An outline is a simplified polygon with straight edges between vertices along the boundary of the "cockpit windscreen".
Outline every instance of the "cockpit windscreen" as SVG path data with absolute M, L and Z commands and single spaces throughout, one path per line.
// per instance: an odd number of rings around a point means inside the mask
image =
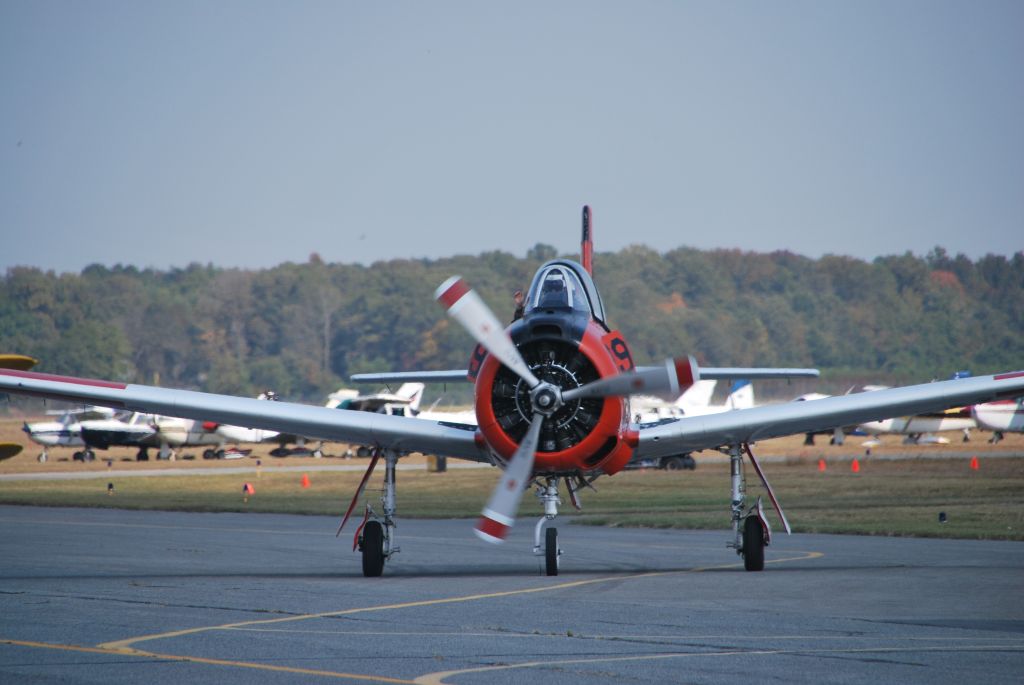
M 537 309 L 546 310 L 571 309 L 591 314 L 591 309 L 586 293 L 576 274 L 570 269 L 564 266 L 556 265 L 541 271 L 535 279 L 527 298 L 526 311 Z

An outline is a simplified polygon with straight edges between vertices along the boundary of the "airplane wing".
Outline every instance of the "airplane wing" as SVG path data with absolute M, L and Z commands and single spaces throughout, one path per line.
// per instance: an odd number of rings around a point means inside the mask
M 364 383 L 376 383 L 387 384 L 411 382 L 432 383 L 444 383 L 471 382 L 466 369 L 454 369 L 456 370 L 392 372 L 354 374 L 350 378 L 353 382 Z
M 761 367 L 748 368 L 736 367 L 699 367 L 699 375 L 701 380 L 754 380 L 800 378 L 817 378 L 820 374 L 819 369 L 809 368 L 783 368 Z M 656 367 L 637 367 L 638 372 Z
M 943 381 L 801 402 L 793 402 L 703 416 L 686 417 L 641 430 L 635 459 L 664 457 L 685 452 L 833 428 L 900 416 L 1018 396 L 1024 392 L 1024 371 Z
M 759 367 L 751 368 L 729 367 L 700 367 L 700 380 L 736 380 L 741 379 L 752 380 L 798 378 L 817 378 L 821 374 L 817 368 L 783 368 Z M 368 383 L 381 383 L 385 384 L 411 382 L 437 383 L 471 382 L 465 369 L 455 370 L 392 372 L 355 374 L 350 377 L 353 382 Z M 637 373 L 661 367 L 637 367 Z
M 253 428 L 261 428 L 328 440 L 379 446 L 403 452 L 417 451 L 490 463 L 490 459 L 475 441 L 475 427 L 461 428 L 449 423 L 372 413 L 345 411 L 286 402 L 270 402 L 256 399 L 20 371 L 0 368 L 0 391 L 79 403 L 84 403 Z

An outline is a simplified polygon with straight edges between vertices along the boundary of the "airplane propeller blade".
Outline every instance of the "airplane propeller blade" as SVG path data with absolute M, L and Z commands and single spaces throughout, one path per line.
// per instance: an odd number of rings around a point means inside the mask
M 435 297 L 460 324 L 491 354 L 528 383 L 531 389 L 540 383 L 531 371 L 502 325 L 476 292 L 471 289 L 460 276 L 453 276 L 444 282 L 435 292 Z
M 644 393 L 677 397 L 700 379 L 699 368 L 693 356 L 684 358 L 668 359 L 663 366 L 646 368 L 633 372 L 628 372 L 600 379 L 562 393 L 562 401 L 567 402 L 582 398 L 631 395 Z
M 483 540 L 496 544 L 503 542 L 514 523 L 516 514 L 525 488 L 530 479 L 541 429 L 545 417 L 537 411 L 534 416 L 529 428 L 518 448 L 509 461 L 476 526 L 475 533 Z

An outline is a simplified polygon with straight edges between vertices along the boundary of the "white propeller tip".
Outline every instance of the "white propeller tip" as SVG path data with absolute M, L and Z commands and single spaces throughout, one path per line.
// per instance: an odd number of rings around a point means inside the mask
M 450 309 L 470 291 L 469 287 L 463 280 L 461 276 L 452 276 L 439 286 L 435 292 L 435 297 L 446 309 Z
M 474 531 L 479 538 L 487 542 L 494 544 L 500 544 L 504 541 L 512 527 L 514 519 L 495 512 L 488 509 L 484 511 L 475 528 Z
M 502 544 L 504 541 L 504 539 L 497 537 L 495 537 L 483 531 L 478 528 L 474 528 L 474 532 L 478 538 L 486 542 L 493 544 Z

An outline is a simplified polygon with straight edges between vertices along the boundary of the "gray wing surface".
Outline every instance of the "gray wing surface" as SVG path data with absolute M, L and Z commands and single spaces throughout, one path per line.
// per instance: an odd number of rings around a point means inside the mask
M 807 378 L 817 378 L 820 374 L 819 370 L 814 368 L 792 368 L 758 367 L 747 368 L 743 367 L 699 367 L 699 377 L 703 380 L 755 380 L 778 379 Z M 660 367 L 637 367 L 637 371 L 642 372 Z
M 689 451 L 714 448 L 725 445 L 753 442 L 774 437 L 827 429 L 899 416 L 910 415 L 1024 395 L 1024 372 L 943 381 L 808 401 L 799 401 L 703 416 L 687 417 L 641 430 L 635 459 L 665 457 Z
M 350 377 L 353 382 L 364 383 L 379 383 L 386 384 L 410 382 L 435 383 L 464 383 L 471 382 L 465 369 L 455 369 L 457 370 L 392 372 L 354 374 Z
M 261 428 L 310 437 L 384 447 L 401 451 L 416 451 L 477 461 L 490 461 L 476 444 L 474 426 L 468 430 L 455 425 L 414 418 L 328 408 L 223 395 L 0 369 L 0 391 L 72 402 L 84 403 L 253 428 Z

